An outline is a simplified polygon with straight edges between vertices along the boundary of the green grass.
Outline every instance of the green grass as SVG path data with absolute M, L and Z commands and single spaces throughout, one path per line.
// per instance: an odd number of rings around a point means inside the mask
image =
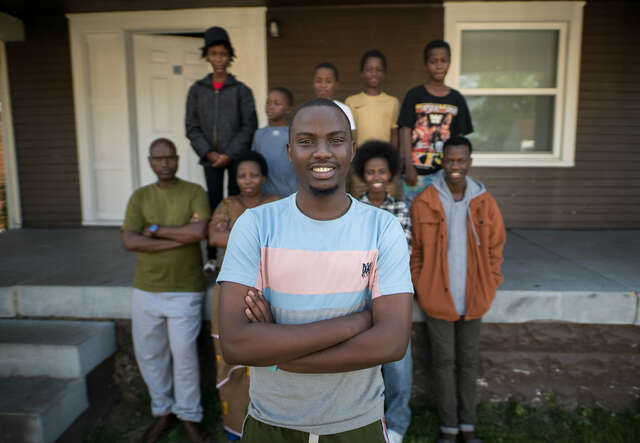
M 478 421 L 475 433 L 486 443 L 633 443 L 640 442 L 640 409 L 619 413 L 615 413 L 599 404 L 568 411 L 558 405 L 553 396 L 548 396 L 542 406 L 532 407 L 523 405 L 514 401 L 493 404 L 483 403 L 478 406 Z M 101 423 L 92 429 L 86 441 L 90 443 L 113 443 L 136 441 L 152 420 L 149 411 L 148 398 L 143 398 L 131 403 L 120 403 L 107 422 Z M 435 408 L 430 405 L 412 406 L 413 414 L 412 423 L 405 438 L 404 443 L 430 443 L 436 441 L 439 433 L 439 424 Z M 226 441 L 219 419 L 219 406 L 216 390 L 204 388 L 202 397 L 205 414 L 202 427 L 211 433 L 218 442 Z M 167 443 L 187 443 L 188 441 L 180 426 L 161 441 Z
M 568 411 L 560 407 L 551 396 L 542 406 L 535 407 L 525 406 L 514 401 L 494 404 L 486 403 L 478 405 L 476 433 L 485 443 L 544 443 L 548 442 L 567 443 L 609 443 L 640 442 L 640 410 L 627 411 L 622 413 L 616 413 L 599 405 L 588 406 L 572 411 Z M 414 411 L 413 420 L 404 441 L 408 443 L 434 442 L 437 438 L 439 427 L 436 410 L 428 407 L 418 411 Z
M 147 427 L 153 422 L 150 411 L 150 401 L 147 395 L 132 402 L 122 402 L 118 404 L 107 420 L 96 425 L 89 433 L 85 441 L 89 443 L 118 443 L 138 441 Z M 218 401 L 217 390 L 204 388 L 202 394 L 202 403 L 204 411 L 204 416 L 201 426 L 213 436 L 216 442 L 225 442 L 226 437 L 220 422 L 220 406 Z M 183 431 L 181 426 L 177 426 L 172 432 L 162 439 L 162 443 L 188 443 L 189 441 Z

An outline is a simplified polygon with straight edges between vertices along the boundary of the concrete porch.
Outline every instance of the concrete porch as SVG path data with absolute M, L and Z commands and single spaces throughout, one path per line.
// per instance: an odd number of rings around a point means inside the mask
M 640 289 L 640 230 L 580 231 L 546 230 L 515 230 L 508 231 L 503 268 L 505 278 L 491 310 L 484 320 L 490 323 L 515 323 L 546 320 L 604 324 L 640 324 L 637 293 Z M 126 252 L 121 248 L 118 228 L 78 228 L 74 229 L 22 229 L 0 233 L 0 251 L 4 252 L 0 265 L 0 317 L 57 317 L 129 319 L 131 288 L 135 264 L 135 254 Z M 414 321 L 421 320 L 421 312 L 414 310 Z
M 608 231 L 510 230 L 508 234 L 503 271 L 506 279 L 485 319 L 480 344 L 478 394 L 481 401 L 502 401 L 512 397 L 531 404 L 540 403 L 547 393 L 556 393 L 561 403 L 571 407 L 600 401 L 617 409 L 632 407 L 640 400 L 637 371 L 640 366 L 640 324 L 637 293 L 640 286 L 640 231 L 625 230 Z M 135 366 L 131 342 L 130 313 L 135 254 L 122 251 L 118 228 L 79 228 L 75 229 L 23 229 L 0 234 L 0 249 L 5 255 L 0 262 L 0 317 L 15 318 L 94 320 L 115 320 L 118 349 L 116 360 L 128 363 L 117 365 L 113 379 L 128 380 L 118 391 L 145 397 L 146 391 Z M 414 361 L 413 395 L 416 399 L 431 396 L 431 382 L 428 336 L 421 311 L 415 306 L 412 338 Z M 200 345 L 203 385 L 214 383 L 213 355 L 205 322 Z M 210 310 L 206 305 L 203 316 L 208 319 Z

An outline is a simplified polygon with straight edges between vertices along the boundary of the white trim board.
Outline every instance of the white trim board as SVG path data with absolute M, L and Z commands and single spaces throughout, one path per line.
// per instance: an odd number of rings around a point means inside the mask
M 554 109 L 555 113 L 554 124 L 553 153 L 474 153 L 474 166 L 549 167 L 573 167 L 575 162 L 575 146 L 578 110 L 578 98 L 584 1 L 558 1 L 550 2 L 532 1 L 510 2 L 488 2 L 444 2 L 444 37 L 451 45 L 452 52 L 451 65 L 447 80 L 455 89 L 460 89 L 459 84 L 461 41 L 461 30 L 472 29 L 558 29 L 560 34 L 558 59 L 557 88 L 559 93 L 556 97 Z M 466 95 L 486 93 L 501 94 L 513 93 L 513 90 L 472 90 L 465 89 L 460 91 Z M 544 94 L 545 90 L 530 90 L 527 95 Z
M 22 21 L 17 18 L 2 12 L 0 12 L 0 40 L 5 41 L 24 41 L 24 26 Z
M 119 225 L 124 217 L 126 202 L 138 182 L 137 165 L 130 159 L 137 158 L 136 125 L 133 98 L 134 85 L 130 55 L 131 49 L 131 34 L 136 33 L 180 33 L 201 32 L 213 25 L 223 26 L 228 31 L 237 56 L 230 70 L 253 90 L 260 123 L 267 123 L 263 108 L 267 93 L 266 7 L 244 7 L 240 8 L 215 8 L 160 11 L 147 11 L 68 14 L 71 46 L 73 86 L 82 205 L 82 225 Z
M 2 103 L 2 142 L 5 170 L 5 178 L 6 200 L 8 219 L 8 229 L 20 228 L 22 225 L 22 217 L 20 199 L 20 192 L 18 176 L 17 156 L 13 126 L 12 108 L 10 94 L 10 88 L 5 43 L 0 39 L 0 103 Z

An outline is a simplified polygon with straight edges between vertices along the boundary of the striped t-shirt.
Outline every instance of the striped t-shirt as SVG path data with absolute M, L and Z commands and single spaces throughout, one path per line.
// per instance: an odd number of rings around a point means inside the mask
M 236 221 L 231 233 L 225 258 L 218 282 L 227 281 L 261 289 L 271 306 L 275 322 L 281 324 L 301 324 L 348 315 L 371 307 L 372 299 L 384 295 L 413 292 L 410 274 L 407 243 L 401 226 L 393 214 L 353 200 L 346 214 L 334 220 L 320 221 L 305 216 L 296 206 L 296 193 L 287 198 L 248 210 Z M 265 423 L 322 435 L 342 432 L 364 426 L 382 418 L 384 405 L 384 387 L 379 366 L 344 373 L 302 374 L 259 367 L 251 368 L 249 415 Z

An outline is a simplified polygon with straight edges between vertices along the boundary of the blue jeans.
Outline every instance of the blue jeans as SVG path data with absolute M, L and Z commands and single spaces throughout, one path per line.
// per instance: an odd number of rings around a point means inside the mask
M 401 360 L 382 365 L 382 371 L 385 388 L 385 419 L 388 429 L 392 430 L 400 434 L 404 435 L 409 427 L 411 420 L 411 411 L 409 405 L 409 401 L 411 396 L 412 382 L 412 366 L 411 343 L 410 341 L 406 353 Z
M 415 186 L 409 186 L 404 180 L 404 174 L 402 178 L 403 191 L 406 204 L 410 206 L 415 197 L 421 193 L 425 189 L 430 185 L 435 177 L 435 173 L 427 175 L 417 175 L 417 181 Z

